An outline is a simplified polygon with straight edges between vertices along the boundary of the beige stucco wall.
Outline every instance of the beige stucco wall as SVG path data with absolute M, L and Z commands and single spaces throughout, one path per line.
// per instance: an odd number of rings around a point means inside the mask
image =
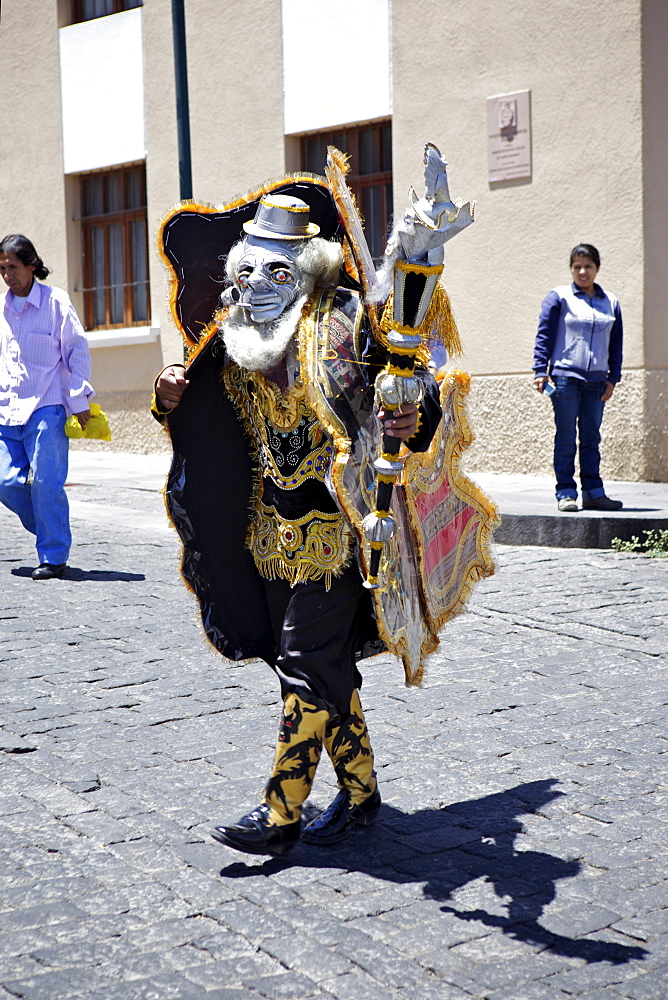
M 4 3 L 0 25 L 0 64 L 2 68 L 3 126 L 0 144 L 0 238 L 10 233 L 22 233 L 32 240 L 45 263 L 53 272 L 48 281 L 67 289 L 67 253 L 64 221 L 66 217 L 62 163 L 60 82 L 57 4 L 32 1 L 28 3 Z
M 144 87 L 145 91 L 147 157 L 147 210 L 152 324 L 160 328 L 161 355 L 158 370 L 164 365 L 163 357 L 180 360 L 181 340 L 170 318 L 168 307 L 168 293 L 165 270 L 158 256 L 155 241 L 158 226 L 164 214 L 179 201 L 179 177 L 171 13 L 170 0 L 154 0 L 143 8 L 145 67 Z
M 166 446 L 159 427 L 149 413 L 151 388 L 156 374 L 163 367 L 161 346 L 159 342 L 123 347 L 97 348 L 92 351 L 92 380 L 97 393 L 95 401 L 100 404 L 108 416 L 112 433 L 112 443 L 83 443 L 85 447 L 101 448 L 138 453 L 148 453 Z
M 651 481 L 668 482 L 668 370 L 664 367 L 660 369 L 649 369 L 646 374 L 643 424 L 645 465 L 642 478 Z
M 668 482 L 668 323 L 664 306 L 664 292 L 666 280 L 666 235 L 668 231 L 668 186 L 666 182 L 666 164 L 668 160 L 668 64 L 665 53 L 665 42 L 668 37 L 668 3 L 651 0 L 642 0 L 641 40 L 643 121 L 642 165 L 643 169 L 643 304 L 644 392 L 642 409 L 629 414 L 627 418 L 642 429 L 642 443 L 643 466 L 640 478 Z
M 624 306 L 628 342 L 626 362 L 633 368 L 642 364 L 642 131 L 639 44 L 639 0 L 592 0 L 585 17 L 590 30 L 579 30 L 583 10 L 578 0 L 518 0 L 496 3 L 449 4 L 449 15 L 442 28 L 449 44 L 430 46 L 437 63 L 426 79 L 423 60 L 416 57 L 433 7 L 428 0 L 394 0 L 394 76 L 393 120 L 395 209 L 401 210 L 409 184 L 420 184 L 423 141 L 434 140 L 449 159 L 451 193 L 476 200 L 476 223 L 449 245 L 446 257 L 446 278 L 466 346 L 466 365 L 476 374 L 529 371 L 537 315 L 542 298 L 553 285 L 569 281 L 568 256 L 571 246 L 583 239 L 598 245 L 603 261 L 600 280 L 617 294 Z M 528 88 L 532 91 L 533 180 L 488 185 L 486 99 L 491 95 Z M 621 222 L 630 217 L 637 220 L 635 227 Z M 614 38 L 614 59 L 606 44 Z
M 658 31 L 666 26 L 668 6 L 639 0 L 595 0 L 587 6 L 585 31 L 579 0 L 519 0 L 497 3 L 451 4 L 442 25 L 445 45 L 430 44 L 429 74 L 416 52 L 424 51 L 422 34 L 434 7 L 426 0 L 395 0 L 393 7 L 394 112 L 393 118 L 395 209 L 402 209 L 408 185 L 421 181 L 421 150 L 425 140 L 436 142 L 450 160 L 451 194 L 476 199 L 476 223 L 447 248 L 445 277 L 466 350 L 459 363 L 475 375 L 470 405 L 478 439 L 470 458 L 477 468 L 533 472 L 549 471 L 550 420 L 544 402 L 530 392 L 530 369 L 537 316 L 542 298 L 553 285 L 569 282 L 568 257 L 571 246 L 583 240 L 598 245 L 603 261 L 599 280 L 621 300 L 625 324 L 625 378 L 605 418 L 607 475 L 629 478 L 666 476 L 666 459 L 656 422 L 661 403 L 650 404 L 648 386 L 662 380 L 661 370 L 666 368 L 665 322 L 656 305 L 663 255 L 657 251 L 665 237 L 666 187 L 660 176 L 668 138 L 668 117 L 662 97 L 667 80 Z M 487 180 L 486 97 L 527 88 L 531 90 L 533 179 L 490 185 Z M 645 91 L 642 86 L 641 38 L 645 38 Z M 659 224 L 647 216 L 660 201 Z M 652 122 L 643 125 L 643 96 Z M 643 429 L 643 416 L 652 405 L 652 418 Z
M 221 4 L 216 0 L 200 0 L 186 5 L 186 24 L 192 160 L 193 194 L 195 201 L 221 205 L 266 179 L 284 173 L 281 56 L 281 8 L 275 0 L 259 0 L 252 4 Z M 170 0 L 153 0 L 144 7 L 146 65 L 147 163 L 149 230 L 154 236 L 165 213 L 179 201 L 178 160 Z M 151 261 L 152 317 L 160 323 L 163 364 L 181 359 L 181 342 L 168 309 L 168 287 L 166 271 L 154 248 Z
M 553 411 L 549 399 L 533 390 L 530 374 L 472 377 L 468 404 L 476 438 L 466 455 L 466 467 L 472 472 L 488 472 L 552 474 L 551 458 L 554 432 Z M 604 479 L 668 481 L 668 457 L 665 445 L 665 430 L 668 425 L 668 374 L 665 370 L 653 371 L 627 371 L 606 407 L 601 432 L 601 471 Z

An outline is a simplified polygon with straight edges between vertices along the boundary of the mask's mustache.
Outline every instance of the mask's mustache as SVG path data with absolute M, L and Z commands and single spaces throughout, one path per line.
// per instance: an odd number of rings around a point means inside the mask
M 240 302 L 241 293 L 235 285 L 231 285 L 222 292 L 220 296 L 221 307 L 225 308 L 234 305 L 242 308 L 249 309 L 251 308 L 250 304 Z

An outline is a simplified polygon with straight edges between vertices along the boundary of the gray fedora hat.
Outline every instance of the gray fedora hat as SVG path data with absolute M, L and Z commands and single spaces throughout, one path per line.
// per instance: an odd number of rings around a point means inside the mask
M 253 221 L 244 223 L 243 228 L 245 232 L 257 237 L 279 240 L 299 240 L 311 238 L 319 233 L 320 227 L 310 221 L 310 209 L 307 203 L 298 198 L 277 194 L 266 194 L 261 198 Z

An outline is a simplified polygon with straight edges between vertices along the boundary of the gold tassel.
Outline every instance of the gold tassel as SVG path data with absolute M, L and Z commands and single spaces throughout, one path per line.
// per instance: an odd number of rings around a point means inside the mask
M 424 320 L 417 331 L 426 339 L 418 351 L 417 356 L 418 363 L 426 366 L 431 358 L 427 340 L 435 340 L 444 345 L 450 358 L 464 353 L 458 330 L 452 311 L 450 300 L 447 292 L 441 284 L 437 284 Z M 380 325 L 382 330 L 386 332 L 391 328 L 393 317 L 393 291 L 385 304 Z
M 449 356 L 456 356 L 464 353 L 455 319 L 452 312 L 450 300 L 447 292 L 441 284 L 437 284 L 422 327 L 430 338 L 437 340 L 445 346 Z

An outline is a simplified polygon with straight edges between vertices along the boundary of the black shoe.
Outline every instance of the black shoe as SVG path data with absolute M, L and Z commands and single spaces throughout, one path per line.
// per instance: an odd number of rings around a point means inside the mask
M 300 831 L 300 821 L 280 826 L 269 823 L 269 805 L 263 803 L 231 826 L 215 828 L 212 833 L 213 838 L 231 848 L 250 854 L 260 854 L 281 855 L 287 853 L 299 839 Z
M 354 826 L 371 825 L 375 820 L 381 804 L 381 797 L 377 787 L 374 792 L 359 804 L 351 805 L 349 791 L 341 790 L 326 810 L 320 815 L 306 825 L 303 834 L 303 840 L 311 844 L 328 845 L 340 842 L 349 836 Z
M 56 564 L 42 563 L 31 574 L 33 580 L 44 580 L 63 577 L 62 576 L 66 568 L 66 564 Z
M 583 500 L 582 505 L 582 509 L 610 511 L 619 510 L 623 508 L 623 502 L 609 498 L 605 495 L 603 495 L 594 499 L 587 500 Z

